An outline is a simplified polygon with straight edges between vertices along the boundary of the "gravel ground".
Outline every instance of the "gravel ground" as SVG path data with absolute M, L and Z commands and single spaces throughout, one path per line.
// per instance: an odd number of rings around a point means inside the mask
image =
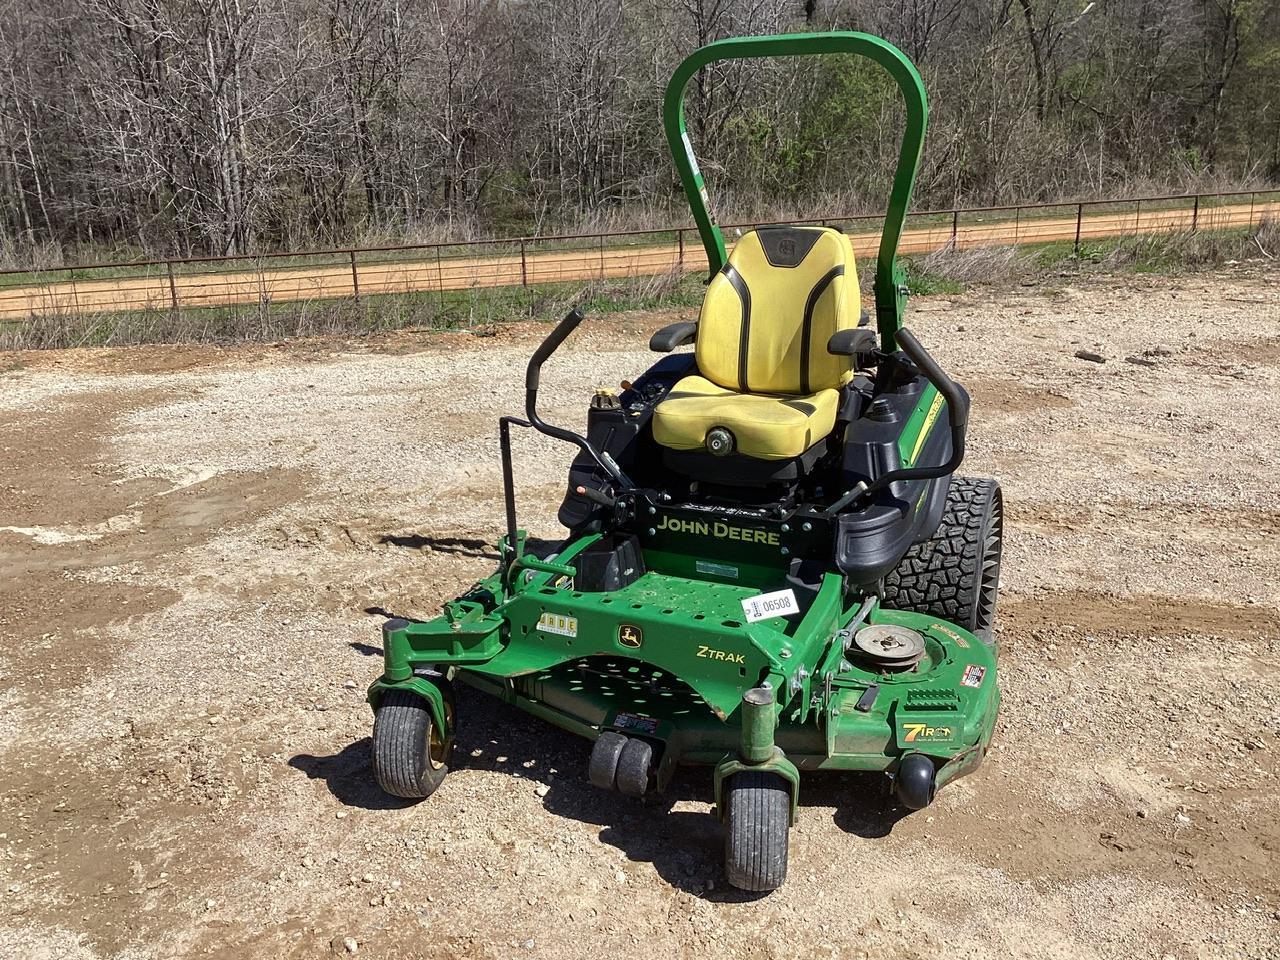
M 975 397 L 967 473 L 1000 477 L 1007 500 L 1008 541 L 999 621 L 1004 709 L 989 762 L 916 815 L 886 808 L 871 777 L 814 775 L 805 781 L 787 886 L 754 901 L 724 887 L 707 771 L 682 771 L 666 796 L 631 803 L 586 784 L 586 743 L 463 689 L 457 768 L 431 800 L 412 806 L 382 796 L 372 781 L 366 685 L 380 670 L 378 624 L 386 612 L 425 616 L 491 566 L 501 516 L 494 418 L 522 406 L 520 371 L 544 327 L 524 323 L 485 337 L 447 333 L 229 349 L 177 347 L 0 355 L 0 583 L 0 955 L 18 958 L 285 957 L 629 957 L 872 958 L 1280 958 L 1280 668 L 1280 539 L 1280 269 L 1256 262 L 1192 277 L 1065 278 L 1033 288 L 913 301 L 912 327 Z M 594 318 L 543 372 L 549 412 L 579 425 L 590 389 L 640 371 L 647 333 L 673 314 Z M 525 435 L 518 439 L 520 502 L 525 524 L 549 537 L 569 450 Z

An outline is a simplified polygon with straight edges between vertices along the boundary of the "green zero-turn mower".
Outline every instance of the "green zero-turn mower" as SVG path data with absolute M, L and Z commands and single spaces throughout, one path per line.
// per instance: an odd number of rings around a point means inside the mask
M 999 706 L 993 627 L 1001 549 L 1002 501 L 997 482 L 956 476 L 964 452 L 969 398 L 901 323 L 907 294 L 896 254 L 927 124 L 926 98 L 918 73 L 903 53 L 881 39 L 852 31 L 722 40 L 698 50 L 680 65 L 666 90 L 665 131 L 710 262 L 710 279 L 699 321 L 672 324 L 654 334 L 649 347 L 665 356 L 619 393 L 599 390 L 589 405 L 586 436 L 546 423 L 536 410 L 540 367 L 584 318 L 572 311 L 534 352 L 526 373 L 526 419 L 499 418 L 507 528 L 498 569 L 424 623 L 392 618 L 383 625 L 385 670 L 368 692 L 374 711 L 374 768 L 382 789 L 401 797 L 426 797 L 446 776 L 456 728 L 452 683 L 462 681 L 593 742 L 588 766 L 591 783 L 635 798 L 666 787 L 678 764 L 712 765 L 716 810 L 724 824 L 727 879 L 738 888 L 763 892 L 783 883 L 802 770 L 882 771 L 902 807 L 922 809 L 942 785 L 977 768 L 989 745 Z M 837 53 L 867 56 L 890 72 L 906 100 L 906 127 L 876 266 L 874 331 L 861 307 L 850 240 L 835 229 L 805 225 L 760 227 L 739 237 L 728 256 L 685 130 L 682 93 L 695 71 L 718 60 Z M 516 525 L 510 427 L 529 427 L 577 446 L 559 518 L 570 534 L 560 543 L 538 549 Z

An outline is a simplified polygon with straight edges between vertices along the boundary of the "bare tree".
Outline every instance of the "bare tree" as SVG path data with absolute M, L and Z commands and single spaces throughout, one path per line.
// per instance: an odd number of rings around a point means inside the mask
M 923 204 L 992 203 L 1280 175 L 1280 5 L 1249 0 L 645 0 L 0 0 L 0 248 L 11 260 L 55 256 L 60 247 L 109 243 L 144 251 L 235 252 L 378 237 L 573 227 L 583 219 L 637 208 L 662 219 L 683 216 L 659 121 L 662 89 L 676 63 L 698 46 L 726 36 L 808 29 L 862 29 L 885 36 L 917 60 L 930 91 L 932 124 L 916 195 Z M 869 66 L 839 60 L 721 63 L 700 71 L 686 98 L 690 132 L 722 208 L 821 211 L 879 206 L 903 121 L 893 86 Z

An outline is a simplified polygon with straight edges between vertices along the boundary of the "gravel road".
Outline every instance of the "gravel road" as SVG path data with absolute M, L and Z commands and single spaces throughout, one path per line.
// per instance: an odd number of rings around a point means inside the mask
M 988 958 L 1280 958 L 1280 580 L 1280 267 L 1252 262 L 1190 277 L 1058 278 L 1035 287 L 913 301 L 911 327 L 975 396 L 967 473 L 1000 477 L 1006 491 L 1008 542 L 1000 609 L 1004 709 L 989 762 L 916 815 L 885 808 L 870 777 L 814 775 L 805 781 L 787 886 L 755 901 L 723 887 L 708 773 L 682 772 L 667 796 L 631 803 L 586 784 L 586 743 L 463 690 L 457 768 L 431 800 L 410 806 L 381 795 L 372 781 L 365 685 L 380 671 L 378 626 L 385 613 L 425 616 L 491 566 L 501 515 L 494 419 L 521 406 L 521 369 L 545 326 L 521 323 L 484 338 L 463 333 L 233 348 L 182 347 L 0 354 L 0 956 L 18 958 L 301 957 L 472 958 Z M 589 391 L 642 370 L 647 333 L 675 313 L 591 319 L 542 374 L 549 412 L 580 425 Z M 520 511 L 533 532 L 552 536 L 568 449 L 525 435 L 518 439 Z

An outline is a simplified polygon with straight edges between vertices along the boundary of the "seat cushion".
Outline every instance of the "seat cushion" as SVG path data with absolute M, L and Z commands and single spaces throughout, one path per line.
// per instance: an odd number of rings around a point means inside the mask
M 834 429 L 839 397 L 837 389 L 824 389 L 807 395 L 777 396 L 738 393 L 719 386 L 704 377 L 693 375 L 680 380 L 653 413 L 653 435 L 658 444 L 677 450 L 705 449 L 706 434 L 715 427 L 725 427 L 735 436 L 737 453 L 756 458 L 774 460 L 797 457 Z

